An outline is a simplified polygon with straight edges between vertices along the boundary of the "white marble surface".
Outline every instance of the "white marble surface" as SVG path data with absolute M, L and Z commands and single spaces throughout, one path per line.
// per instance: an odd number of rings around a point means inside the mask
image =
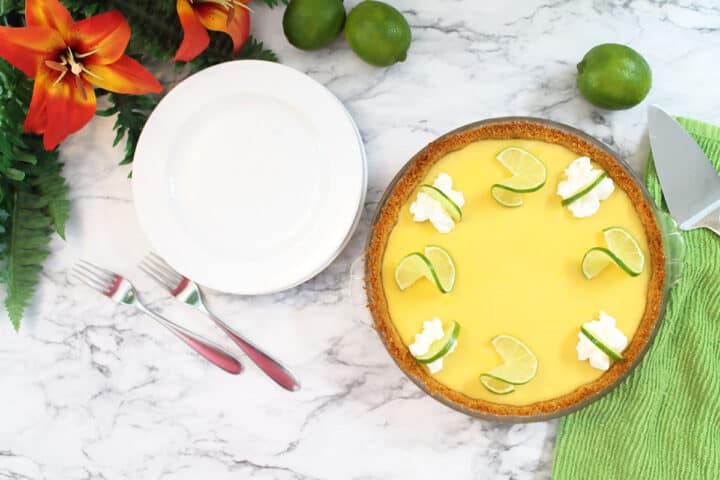
M 153 305 L 224 341 L 202 318 L 175 304 L 134 266 L 149 248 L 136 223 L 126 167 L 116 167 L 121 152 L 109 148 L 112 119 L 98 119 L 62 147 L 73 203 L 67 243 L 55 241 L 36 302 L 18 336 L 12 332 L 8 322 L 0 318 L 0 479 L 398 479 L 545 479 L 550 477 L 556 423 L 506 427 L 465 417 L 424 396 L 394 365 L 347 292 L 347 267 L 361 250 L 370 216 L 383 189 L 400 166 L 429 140 L 457 126 L 486 117 L 513 114 L 542 116 L 568 123 L 606 140 L 639 167 L 647 154 L 644 105 L 657 101 L 671 112 L 720 123 L 718 92 L 720 81 L 720 6 L 717 1 L 563 1 L 392 0 L 408 17 L 415 37 L 407 62 L 384 70 L 363 65 L 341 40 L 328 50 L 305 54 L 288 46 L 280 30 L 281 9 L 271 11 L 256 5 L 254 32 L 280 54 L 282 60 L 327 85 L 347 105 L 362 131 L 369 159 L 370 187 L 364 220 L 351 245 L 327 271 L 301 287 L 277 295 L 249 298 L 211 294 L 211 304 L 238 327 L 289 363 L 303 380 L 303 389 L 295 395 L 279 390 L 252 366 L 239 378 L 226 375 L 197 358 L 152 321 L 66 280 L 67 269 L 80 255 L 129 275 Z M 610 41 L 630 44 L 644 54 L 654 69 L 654 87 L 646 104 L 629 111 L 612 113 L 594 109 L 580 97 L 575 87 L 574 65 L 591 46 Z

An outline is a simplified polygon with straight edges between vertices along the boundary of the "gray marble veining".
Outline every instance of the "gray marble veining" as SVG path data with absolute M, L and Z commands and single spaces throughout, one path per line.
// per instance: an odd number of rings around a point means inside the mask
M 0 319 L 0 394 L 0 479 L 333 479 L 424 479 L 428 478 L 541 480 L 550 478 L 556 422 L 516 426 L 498 425 L 465 417 L 425 396 L 399 372 L 369 326 L 357 294 L 348 284 L 348 268 L 361 251 L 371 212 L 394 173 L 421 147 L 436 136 L 473 120 L 502 115 L 536 115 L 567 123 L 605 140 L 640 170 L 648 153 L 644 105 L 659 103 L 672 113 L 720 123 L 717 87 L 720 82 L 720 5 L 717 1 L 579 0 L 490 2 L 471 0 L 390 0 L 408 17 L 415 38 L 407 61 L 386 70 L 361 63 L 341 39 L 328 49 L 308 54 L 289 47 L 280 30 L 281 11 L 255 6 L 254 30 L 287 64 L 306 72 L 332 90 L 354 115 L 367 147 L 370 185 L 363 222 L 346 251 L 323 273 L 300 287 L 271 296 L 245 297 L 211 294 L 209 300 L 223 317 L 292 366 L 304 383 L 301 392 L 284 393 L 251 366 L 240 378 L 231 377 L 200 360 L 155 323 L 67 280 L 67 268 L 81 255 L 130 276 L 152 305 L 229 345 L 200 315 L 176 304 L 134 266 L 149 249 L 135 219 L 126 167 L 116 167 L 121 152 L 110 148 L 112 119 L 98 119 L 63 145 L 62 154 L 71 188 L 72 214 L 66 242 L 55 241 L 36 301 L 19 335 L 14 335 L 6 319 Z M 624 112 L 600 111 L 581 99 L 575 87 L 575 65 L 589 48 L 603 42 L 628 43 L 644 54 L 654 69 L 654 86 L 643 106 Z

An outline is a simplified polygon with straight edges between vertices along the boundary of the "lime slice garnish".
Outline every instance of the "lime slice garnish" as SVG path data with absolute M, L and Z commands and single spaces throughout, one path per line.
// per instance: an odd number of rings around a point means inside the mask
M 603 230 L 605 239 L 609 250 L 613 252 L 620 261 L 619 266 L 633 276 L 637 276 L 643 271 L 645 259 L 641 248 L 638 243 L 628 231 L 620 227 L 611 227 Z
M 443 208 L 455 222 L 459 222 L 462 218 L 462 212 L 460 207 L 441 190 L 434 186 L 426 184 L 420 185 L 420 190 L 427 195 L 441 204 Z
M 493 393 L 500 395 L 508 394 L 514 392 L 514 386 L 510 384 L 483 374 L 480 376 L 480 380 L 484 387 Z
M 533 353 L 525 344 L 515 337 L 510 335 L 499 335 L 492 340 L 493 345 L 503 361 L 503 364 L 486 373 L 482 374 L 481 377 L 486 377 L 503 382 L 515 385 L 523 384 L 528 382 L 536 375 L 538 364 L 536 356 Z
M 433 282 L 442 293 L 449 293 L 454 286 L 455 280 L 455 266 L 448 252 L 440 247 L 434 246 L 428 246 L 425 251 L 427 255 L 417 252 L 410 253 L 399 262 L 395 270 L 395 281 L 400 290 L 405 290 L 415 283 L 415 282 L 424 277 Z
M 401 290 L 406 290 L 418 280 L 423 277 L 433 280 L 432 266 L 429 260 L 422 254 L 417 251 L 406 256 L 400 261 L 395 270 L 395 277 L 396 283 Z
M 523 205 L 522 194 L 509 190 L 507 190 L 502 187 L 498 185 L 494 185 L 491 189 L 491 194 L 496 201 L 502 205 L 508 207 L 518 207 Z
M 546 183 L 547 171 L 545 164 L 528 151 L 517 147 L 508 147 L 500 152 L 495 158 L 511 172 L 513 176 L 492 186 L 491 191 L 493 198 L 503 205 L 513 207 L 523 205 L 521 196 L 512 194 L 533 192 L 539 189 Z
M 607 172 L 601 172 L 595 180 L 586 186 L 582 188 L 571 196 L 561 201 L 562 206 L 566 206 L 576 201 L 582 197 L 586 195 L 591 191 L 604 179 L 608 176 Z
M 588 279 L 591 279 L 595 277 L 601 272 L 612 262 L 618 263 L 619 259 L 608 249 L 600 247 L 594 247 L 587 251 L 584 256 L 582 262 L 581 267 L 583 275 Z
M 426 354 L 415 357 L 419 363 L 428 364 L 426 363 L 431 363 L 447 355 L 457 341 L 460 330 L 460 325 L 456 322 L 451 320 L 449 321 L 443 321 L 443 330 L 444 334 L 442 338 L 432 343 Z
M 544 163 L 528 151 L 517 147 L 508 147 L 500 152 L 495 158 L 514 175 L 500 184 L 509 190 L 524 193 L 535 191 L 539 189 L 545 184 L 547 173 L 546 167 Z
M 645 265 L 645 257 L 640 246 L 630 233 L 622 227 L 611 227 L 603 230 L 608 248 L 596 247 L 591 249 L 586 252 L 582 262 L 582 271 L 586 279 L 593 279 L 609 265 L 612 261 L 631 276 L 636 277 L 641 274 Z
M 444 293 L 449 293 L 453 289 L 455 282 L 456 274 L 454 262 L 448 252 L 441 247 L 432 245 L 425 248 L 425 256 L 429 261 L 434 271 L 434 279 L 436 280 L 438 288 Z
M 592 334 L 589 330 L 582 326 L 581 328 L 581 332 L 585 337 L 602 351 L 610 358 L 615 361 L 619 361 L 623 359 L 622 354 L 618 352 L 604 343 L 597 337 Z
M 642 250 L 637 242 L 630 233 L 620 227 L 611 227 L 603 230 L 608 248 L 596 247 L 592 248 L 586 252 L 583 258 L 581 266 L 585 278 L 592 279 L 602 271 L 612 262 L 616 264 L 627 273 L 632 276 L 637 276 L 643 271 L 644 265 L 644 256 Z

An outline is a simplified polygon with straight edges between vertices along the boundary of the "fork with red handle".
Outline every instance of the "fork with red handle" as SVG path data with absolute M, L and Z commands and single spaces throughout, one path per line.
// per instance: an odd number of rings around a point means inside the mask
M 279 385 L 289 391 L 296 391 L 300 389 L 300 384 L 293 374 L 281 363 L 263 351 L 211 312 L 204 301 L 202 293 L 197 284 L 174 270 L 160 257 L 152 253 L 139 265 L 142 270 L 170 291 L 173 296 L 184 303 L 191 306 L 207 315 L 218 327 L 240 347 L 257 366 Z
M 231 374 L 238 374 L 242 372 L 243 368 L 239 360 L 219 346 L 208 340 L 167 319 L 150 309 L 141 302 L 133 285 L 126 279 L 120 275 L 85 261 L 79 261 L 69 274 L 83 283 L 107 296 L 117 303 L 132 306 L 153 318 L 202 356 L 215 365 Z

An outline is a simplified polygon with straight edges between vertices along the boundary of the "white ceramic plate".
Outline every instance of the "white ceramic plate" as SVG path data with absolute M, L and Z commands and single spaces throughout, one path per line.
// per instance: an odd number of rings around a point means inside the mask
M 343 106 L 326 88 L 300 72 L 273 62 L 235 61 L 209 68 L 181 82 L 162 100 L 149 119 L 138 142 L 133 167 L 133 189 L 138 219 L 155 251 L 182 274 L 212 289 L 239 294 L 262 294 L 280 291 L 300 284 L 323 270 L 343 249 L 358 222 L 366 192 L 366 163 L 362 141 L 353 120 Z

